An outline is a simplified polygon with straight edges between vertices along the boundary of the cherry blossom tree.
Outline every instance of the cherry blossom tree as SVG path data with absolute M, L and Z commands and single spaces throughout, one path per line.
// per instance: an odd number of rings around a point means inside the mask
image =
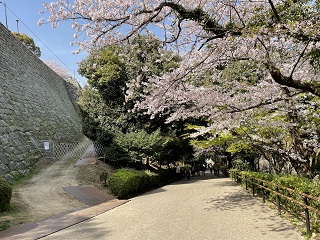
M 72 75 L 70 74 L 68 69 L 61 66 L 60 64 L 53 60 L 44 60 L 43 62 L 54 71 L 62 78 L 66 80 L 72 78 Z
M 280 86 L 286 86 L 320 96 L 319 63 L 319 29 L 316 22 L 319 17 L 318 9 L 319 5 L 312 1 L 297 2 L 283 1 L 231 1 L 227 0 L 214 2 L 210 1 L 165 1 L 161 0 L 153 1 L 110 1 L 76 0 L 72 2 L 59 0 L 45 5 L 46 10 L 51 14 L 48 20 L 55 28 L 60 21 L 73 20 L 72 26 L 75 30 L 75 37 L 85 33 L 88 38 L 83 41 L 75 41 L 79 46 L 81 51 L 125 41 L 142 32 L 152 31 L 160 35 L 168 48 L 180 50 L 184 60 L 177 69 L 164 75 L 155 77 L 145 101 L 138 105 L 139 108 L 148 108 L 150 113 L 157 114 L 167 109 L 167 105 L 177 106 L 177 110 L 168 121 L 181 117 L 186 117 L 202 114 L 213 116 L 212 109 L 217 113 L 228 103 L 229 108 L 238 109 L 239 114 L 243 110 L 252 108 L 257 105 L 264 105 L 278 101 L 282 93 Z M 263 77 L 254 85 L 247 85 L 246 96 L 242 94 L 234 94 L 241 92 L 244 87 L 243 82 L 229 80 L 218 85 L 213 96 L 211 88 L 197 87 L 188 83 L 189 76 L 193 74 L 193 78 L 203 78 L 209 74 L 211 79 L 220 83 L 221 67 L 231 66 L 236 62 L 249 62 L 260 71 Z M 192 102 L 192 107 L 188 104 L 188 110 L 179 106 Z M 225 94 L 226 84 L 231 92 Z M 211 108 L 213 104 L 219 108 Z M 41 19 L 40 24 L 45 20 Z M 220 113 L 225 116 L 224 112 Z
M 44 60 L 44 63 L 60 76 L 60 77 L 64 79 L 66 84 L 67 90 L 76 109 L 78 109 L 78 105 L 77 102 L 80 92 L 81 87 L 78 82 L 76 78 L 72 77 L 72 76 L 70 73 L 69 69 L 65 68 L 55 61 L 53 60 Z
M 201 116 L 207 118 L 208 125 L 204 128 L 199 128 L 198 134 L 226 129 L 232 127 L 240 127 L 252 121 L 257 114 L 261 116 L 255 123 L 265 127 L 270 126 L 286 129 L 285 133 L 290 133 L 290 147 L 279 149 L 302 164 L 310 165 L 310 156 L 301 153 L 311 147 L 310 152 L 317 152 L 319 148 L 319 129 L 317 124 L 320 89 L 319 67 L 320 53 L 320 30 L 318 24 L 320 18 L 318 1 L 281 1 L 277 0 L 259 1 L 247 1 L 171 0 L 130 0 L 126 1 L 94 0 L 76 0 L 72 2 L 60 0 L 44 5 L 50 15 L 47 21 L 56 27 L 60 21 L 72 20 L 76 40 L 81 35 L 86 35 L 86 40 L 73 42 L 79 45 L 79 51 L 92 49 L 107 45 L 123 43 L 141 33 L 152 32 L 160 37 L 167 48 L 179 52 L 183 59 L 179 67 L 162 75 L 156 75 L 149 81 L 141 101 L 136 104 L 136 108 L 147 109 L 150 116 L 168 115 L 167 122 Z M 131 86 L 127 93 L 129 97 L 133 93 Z M 253 130 L 250 136 L 259 140 Z M 46 20 L 41 19 L 40 24 Z
M 48 20 L 55 28 L 61 20 L 73 20 L 72 28 L 76 30 L 75 37 L 85 32 L 89 39 L 78 43 L 81 49 L 124 41 L 143 31 L 154 30 L 163 30 L 163 38 L 166 43 L 172 43 L 188 52 L 190 57 L 184 70 L 190 70 L 201 66 L 203 62 L 219 64 L 223 61 L 233 61 L 238 59 L 255 61 L 265 68 L 271 79 L 280 84 L 310 92 L 320 96 L 319 81 L 311 63 L 314 59 L 318 64 L 320 34 L 318 26 L 319 14 L 317 1 L 300 1 L 296 2 L 288 1 L 235 1 L 225 0 L 212 2 L 208 0 L 194 1 L 187 0 L 179 1 L 166 1 L 162 0 L 150 1 L 132 0 L 128 1 L 94 0 L 74 0 L 73 2 L 60 0 L 45 5 L 46 10 L 51 14 Z M 199 61 L 189 62 L 196 57 Z M 39 23 L 43 22 L 42 18 Z

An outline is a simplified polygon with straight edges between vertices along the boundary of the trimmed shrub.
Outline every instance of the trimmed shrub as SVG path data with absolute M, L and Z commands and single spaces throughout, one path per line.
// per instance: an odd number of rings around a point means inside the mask
M 172 168 L 168 169 L 163 169 L 159 170 L 158 174 L 159 176 L 159 182 L 160 186 L 161 186 L 165 185 L 174 181 L 176 181 L 180 179 L 177 175 L 176 173 L 176 169 L 175 168 Z
M 108 181 L 109 190 L 115 195 L 119 198 L 127 198 L 135 195 L 143 191 L 147 187 L 149 187 L 150 177 L 148 174 L 143 171 L 139 171 L 132 169 L 120 169 L 118 170 L 112 174 Z
M 12 186 L 6 181 L 2 178 L 0 176 L 0 212 L 8 210 L 10 206 L 10 202 L 12 195 Z
M 149 177 L 149 182 L 146 184 L 145 189 L 146 190 L 153 189 L 161 186 L 161 180 L 159 174 L 155 172 L 148 170 L 145 171 L 145 172 Z
M 157 172 L 145 171 L 140 171 L 132 169 L 127 168 L 123 168 L 118 170 L 112 174 L 108 181 L 108 186 L 111 193 L 115 195 L 119 198 L 127 198 L 132 197 L 152 189 L 165 185 L 174 181 L 178 180 L 174 169 L 163 169 Z

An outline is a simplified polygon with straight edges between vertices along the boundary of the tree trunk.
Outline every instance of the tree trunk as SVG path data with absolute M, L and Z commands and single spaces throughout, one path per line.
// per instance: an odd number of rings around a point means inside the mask
M 290 130 L 289 131 L 292 138 L 292 149 L 294 153 L 298 154 L 301 158 L 305 160 L 305 162 L 302 162 L 296 159 L 294 159 L 290 158 L 290 162 L 295 169 L 298 174 L 308 177 L 311 177 L 311 173 L 310 154 L 309 150 L 304 146 L 301 136 L 300 136 L 298 128 L 299 118 L 298 112 L 290 96 L 290 91 L 288 88 L 284 87 L 283 89 L 287 96 L 287 100 L 286 101 L 288 105 L 288 117 L 291 123 L 293 123 Z

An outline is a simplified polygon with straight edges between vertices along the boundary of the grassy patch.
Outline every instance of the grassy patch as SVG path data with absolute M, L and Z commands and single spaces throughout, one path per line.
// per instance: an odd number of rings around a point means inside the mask
M 12 184 L 13 188 L 13 194 L 11 199 L 10 206 L 8 210 L 0 213 L 0 231 L 25 223 L 30 222 L 30 217 L 27 210 L 27 206 L 25 206 L 16 190 L 16 189 L 21 188 L 29 182 L 32 178 L 38 174 L 45 168 L 52 164 L 52 161 L 45 159 L 41 159 L 31 168 L 29 173 L 25 175 L 16 176 Z
M 10 220 L 5 220 L 1 221 L 0 219 L 0 231 L 2 231 L 8 229 L 10 226 Z
M 98 188 L 104 192 L 109 193 L 103 182 L 100 178 L 101 173 L 108 172 L 109 177 L 113 171 L 113 168 L 101 161 L 97 161 L 96 164 L 80 166 L 74 166 L 76 159 L 74 158 L 69 158 L 60 162 L 53 162 L 50 160 L 43 159 L 38 161 L 31 170 L 29 174 L 22 176 L 18 176 L 13 183 L 13 194 L 10 205 L 10 208 L 6 211 L 0 213 L 0 231 L 16 226 L 30 222 L 35 221 L 32 217 L 29 212 L 29 206 L 24 203 L 19 194 L 19 190 L 28 184 L 32 178 L 36 176 L 48 167 L 58 163 L 59 165 L 58 169 L 53 172 L 49 172 L 48 178 L 58 178 L 64 174 L 71 174 L 65 171 L 70 166 L 74 167 L 76 171 L 71 173 L 76 174 L 76 178 L 80 185 L 92 185 Z
M 2 231 L 14 226 L 16 226 L 26 222 L 29 217 L 28 216 L 25 206 L 20 202 L 17 199 L 13 198 L 12 203 L 11 201 L 10 207 L 7 211 L 1 212 L 0 217 L 0 231 Z
M 92 185 L 104 192 L 109 193 L 108 189 L 105 186 L 104 182 L 100 180 L 101 173 L 102 174 L 106 172 L 108 173 L 108 176 L 111 176 L 114 171 L 114 169 L 112 166 L 108 165 L 103 162 L 98 160 L 96 164 L 86 165 L 81 165 L 77 166 L 78 170 L 77 171 L 77 176 L 76 174 L 77 181 L 79 181 L 81 185 Z
M 24 185 L 24 184 L 35 176 L 42 170 L 49 165 L 53 163 L 51 162 L 53 161 L 45 159 L 41 159 L 31 168 L 29 173 L 25 175 L 20 175 L 14 178 L 13 186 L 14 188 L 17 187 Z
M 39 173 L 43 169 L 53 162 L 45 159 L 41 159 L 31 168 L 29 173 L 25 175 L 16 176 L 12 184 L 13 188 L 13 194 L 11 199 L 10 206 L 8 210 L 0 213 L 0 231 L 6 230 L 11 227 L 19 225 L 23 223 L 28 222 L 29 217 L 27 211 L 27 207 L 23 203 L 15 191 L 16 188 L 22 187 L 31 179 Z

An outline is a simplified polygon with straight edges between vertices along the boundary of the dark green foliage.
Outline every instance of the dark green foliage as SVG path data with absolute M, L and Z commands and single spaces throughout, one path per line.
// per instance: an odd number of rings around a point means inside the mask
M 105 161 L 117 167 L 126 166 L 127 166 L 127 164 L 133 161 L 128 153 L 123 149 L 115 142 L 111 142 L 113 143 L 106 149 L 105 156 Z
M 274 180 L 273 182 L 279 185 L 287 187 L 294 190 L 312 195 L 317 194 L 313 196 L 319 196 L 320 191 L 319 190 L 319 186 L 315 187 L 311 180 L 305 178 L 300 176 L 294 175 L 284 175 L 282 176 L 277 176 Z M 281 198 L 281 204 L 283 205 L 285 210 L 292 212 L 297 218 L 301 217 L 300 214 L 303 213 L 304 209 L 302 207 L 295 203 L 285 198 Z M 299 201 L 303 202 L 303 197 L 298 194 L 294 192 L 289 191 L 285 189 L 280 188 L 279 191 L 280 193 L 296 200 Z M 320 204 L 317 203 L 319 202 L 310 201 L 310 205 L 312 206 L 316 206 L 316 208 L 320 208 Z M 275 194 L 273 194 L 272 198 L 276 198 Z
M 28 49 L 38 57 L 42 56 L 41 55 L 41 52 L 39 47 L 35 45 L 34 40 L 30 37 L 23 33 L 21 34 L 17 32 L 13 32 L 13 35 L 23 43 L 27 49 Z
M 0 224 L 0 231 L 6 230 L 6 229 L 10 228 L 10 220 L 3 220 L 5 221 L 1 221 Z
M 194 150 L 193 148 L 190 144 L 188 140 L 185 140 L 177 138 L 172 138 L 164 147 L 159 156 L 159 162 L 162 164 L 166 164 L 175 162 L 180 160 L 184 160 L 187 161 L 194 158 L 193 157 Z
M 160 130 L 158 130 L 149 134 L 146 131 L 142 130 L 141 131 L 129 132 L 125 134 L 119 133 L 115 136 L 111 145 L 106 150 L 105 157 L 105 161 L 116 166 L 128 166 L 133 167 L 132 163 L 142 163 L 145 159 L 147 166 L 149 162 L 157 162 L 161 165 L 167 164 L 182 160 L 187 161 L 193 158 L 193 148 L 187 140 L 182 140 L 178 138 L 165 137 L 161 135 Z
M 153 161 L 159 157 L 164 148 L 168 144 L 169 139 L 161 135 L 159 130 L 156 131 L 150 134 L 143 130 L 135 132 L 130 132 L 126 134 L 118 133 L 113 140 L 113 141 L 109 148 L 107 148 L 106 157 L 106 161 L 114 164 L 119 166 L 125 162 L 129 163 L 136 162 L 142 162 L 143 159 L 147 159 L 149 161 Z
M 125 84 L 127 80 L 127 76 L 125 70 L 125 66 L 121 58 L 115 52 L 119 50 L 116 46 L 112 46 L 107 48 L 103 48 L 96 52 L 90 55 L 80 63 L 79 73 L 84 76 L 88 78 L 88 82 L 93 88 L 98 89 L 99 93 L 101 94 L 107 105 L 121 105 L 124 101 Z
M 100 175 L 100 181 L 102 181 L 106 186 L 108 177 L 108 172 L 107 171 L 103 171 Z
M 90 140 L 101 142 L 104 146 L 108 146 L 111 142 L 114 134 L 118 132 L 126 132 L 128 123 L 126 115 L 127 111 L 124 104 L 125 100 L 126 82 L 128 80 L 125 71 L 125 67 L 121 59 L 116 53 L 117 47 L 110 47 L 108 48 L 104 48 L 91 55 L 80 63 L 79 73 L 88 78 L 88 82 L 90 85 L 82 89 L 78 103 L 80 109 L 83 127 L 83 132 Z
M 121 46 L 111 46 L 91 52 L 89 56 L 80 63 L 79 73 L 88 78 L 89 86 L 82 89 L 79 104 L 83 125 L 83 133 L 92 140 L 100 142 L 106 147 L 111 144 L 112 138 L 119 133 L 136 132 L 143 129 L 149 133 L 155 132 L 158 128 L 168 128 L 164 122 L 164 116 L 159 116 L 152 120 L 142 111 L 131 111 L 137 101 L 140 101 L 145 89 L 145 85 L 151 76 L 158 75 L 171 71 L 178 66 L 179 57 L 169 51 L 168 52 L 163 50 L 159 40 L 151 36 L 139 36 L 130 44 L 124 44 Z M 127 84 L 135 86 L 131 97 L 125 100 L 127 88 Z
M 312 173 L 315 175 L 320 174 L 320 154 L 317 156 L 313 158 L 315 158 L 312 166 Z
M 278 185 L 278 192 L 292 199 L 304 203 L 303 196 L 298 193 L 297 192 L 300 192 L 316 197 L 320 196 L 320 190 L 319 183 L 314 182 L 307 178 L 301 176 L 295 175 L 277 175 L 258 173 L 260 172 L 241 171 L 237 169 L 231 169 L 229 174 L 239 173 L 248 180 L 252 181 L 252 177 L 271 182 L 270 184 L 263 183 L 264 187 L 265 186 L 277 192 L 276 185 Z M 304 208 L 298 204 L 292 201 L 281 196 L 280 201 L 281 209 L 286 211 L 302 221 L 304 221 Z M 317 213 L 310 211 L 309 213 L 311 217 L 311 223 L 315 231 L 320 231 L 320 223 L 318 219 Z M 277 199 L 277 194 L 271 191 L 265 190 L 264 189 L 264 193 L 267 200 L 271 202 L 276 203 Z M 308 204 L 312 207 L 316 209 L 320 209 L 320 202 L 312 199 L 308 199 Z M 258 194 L 262 194 L 261 187 L 259 190 L 255 185 L 255 190 Z M 242 185 L 246 184 L 244 178 L 242 178 Z M 253 180 L 257 184 L 261 184 L 261 181 Z M 248 182 L 247 186 L 251 189 L 251 183 Z M 296 192 L 292 191 L 286 189 L 284 188 L 289 188 L 295 190 Z M 284 187 L 283 189 L 280 186 Z
M 112 174 L 108 181 L 109 190 L 115 195 L 119 198 L 127 198 L 132 197 L 149 190 L 157 187 L 162 186 L 178 179 L 175 173 L 175 169 L 163 169 L 156 173 L 148 171 L 139 171 L 132 169 L 124 168 L 118 170 Z
M 309 54 L 310 59 L 310 63 L 315 69 L 316 70 L 320 70 L 320 50 L 319 48 L 315 48 L 311 50 Z
M 171 168 L 169 169 L 160 169 L 158 173 L 159 179 L 159 186 L 162 186 L 172 182 L 178 180 L 175 168 Z
M 10 206 L 10 202 L 12 195 L 12 186 L 2 178 L 0 176 L 0 212 L 8 210 Z
M 132 169 L 119 169 L 109 178 L 108 182 L 109 190 L 115 195 L 119 198 L 125 198 L 136 195 L 137 194 L 143 190 L 149 181 L 150 180 L 150 176 L 145 173 L 145 172 Z
M 115 132 L 119 131 L 121 126 L 114 124 L 110 127 L 110 123 L 114 123 L 113 120 L 115 118 L 120 118 L 121 116 L 118 111 L 107 107 L 107 106 L 98 92 L 98 91 L 87 86 L 82 89 L 80 98 L 78 102 L 79 107 L 82 120 L 82 131 L 86 136 L 92 140 L 100 143 L 106 146 L 110 144 L 112 140 L 113 136 Z
M 233 79 L 241 83 L 243 83 L 249 85 L 256 85 L 262 78 L 263 80 L 263 75 L 261 74 L 262 70 L 253 62 L 246 62 L 238 61 L 228 65 L 222 72 L 222 78 L 227 79 Z

